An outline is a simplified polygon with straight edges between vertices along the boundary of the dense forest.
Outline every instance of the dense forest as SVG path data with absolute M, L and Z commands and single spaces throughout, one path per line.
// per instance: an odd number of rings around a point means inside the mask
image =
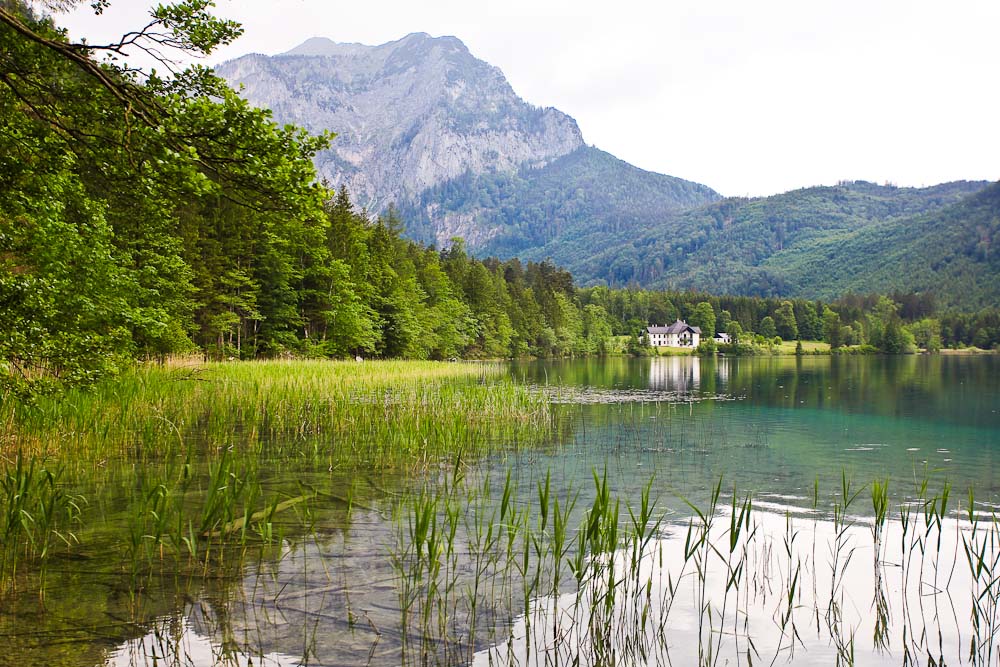
M 466 174 L 429 189 L 400 209 L 409 223 L 407 236 L 429 242 L 440 227 L 470 229 L 469 250 L 477 255 L 519 256 L 523 260 L 551 259 L 571 272 L 581 284 L 693 290 L 742 295 L 831 299 L 849 292 L 933 292 L 940 303 L 954 308 L 975 309 L 994 305 L 1000 298 L 1000 255 L 996 251 L 1000 226 L 1000 183 L 962 181 L 917 188 L 849 181 L 758 198 L 714 198 L 700 186 L 639 170 L 593 147 L 584 147 L 540 169 L 523 169 L 515 174 Z
M 165 79 L 101 59 L 101 52 L 116 54 L 124 45 L 96 47 L 70 43 L 50 19 L 36 15 L 23 4 L 7 2 L 0 9 L 0 37 L 5 45 L 0 90 L 0 311 L 2 375 L 7 386 L 95 380 L 134 359 L 197 351 L 213 357 L 342 356 L 355 355 L 426 357 L 583 354 L 597 351 L 596 338 L 609 335 L 605 315 L 575 301 L 571 275 L 550 265 L 471 261 L 458 242 L 442 253 L 401 238 L 402 224 L 394 212 L 373 220 L 352 208 L 345 191 L 335 196 L 316 182 L 311 157 L 330 140 L 271 123 L 268 111 L 251 108 L 209 71 L 195 66 Z M 190 0 L 156 9 L 151 27 L 122 39 L 151 53 L 168 46 L 202 54 L 240 34 L 238 25 L 213 17 L 210 2 Z
M 836 186 L 808 188 L 760 199 L 729 199 L 676 215 L 616 242 L 592 245 L 603 249 L 596 253 L 572 246 L 550 251 L 553 258 L 580 279 L 616 285 L 636 283 L 655 288 L 709 290 L 716 293 L 832 299 L 849 292 L 933 292 L 942 305 L 970 310 L 995 305 L 1000 299 L 1000 258 L 995 247 L 1000 228 L 1000 184 L 957 182 L 925 188 L 903 188 L 847 181 Z
M 993 310 L 968 315 L 940 313 L 927 297 L 898 294 L 893 298 L 853 298 L 831 303 L 608 288 L 577 289 L 570 273 L 552 263 L 472 258 L 458 238 L 442 250 L 402 237 L 406 222 L 393 209 L 374 219 L 353 206 L 346 191 L 332 192 L 316 181 L 311 157 L 331 140 L 273 124 L 267 111 L 250 107 L 208 70 L 194 66 L 163 78 L 100 58 L 123 50 L 125 43 L 97 47 L 72 43 L 51 21 L 15 1 L 0 4 L 0 209 L 0 380 L 7 389 L 24 390 L 66 382 L 86 384 L 135 361 L 196 352 L 214 358 L 371 356 L 425 358 L 587 355 L 606 352 L 614 334 L 638 339 L 646 324 L 684 317 L 710 331 L 754 332 L 759 338 L 825 338 L 836 346 L 853 344 L 900 352 L 910 343 L 930 348 L 962 344 L 990 347 L 1000 342 L 1000 314 Z M 189 0 L 156 8 L 150 28 L 122 39 L 151 53 L 169 47 L 202 54 L 240 34 L 239 25 L 213 17 L 209 1 Z

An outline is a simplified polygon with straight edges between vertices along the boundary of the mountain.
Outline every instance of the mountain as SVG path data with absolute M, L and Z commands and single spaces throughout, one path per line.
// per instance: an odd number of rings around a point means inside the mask
M 807 188 L 765 198 L 725 200 L 663 220 L 618 243 L 608 244 L 598 253 L 574 246 L 539 248 L 587 282 L 623 285 L 637 283 L 653 287 L 692 288 L 720 293 L 829 299 L 850 292 L 926 291 L 935 293 L 941 305 L 974 308 L 1000 303 L 1000 184 L 961 181 L 924 188 L 902 188 L 849 181 L 836 186 Z
M 706 186 L 641 170 L 586 145 L 574 119 L 555 109 L 534 107 L 517 96 L 500 70 L 474 57 L 459 39 L 416 33 L 379 46 L 339 43 L 316 37 L 277 57 L 252 54 L 221 64 L 215 70 L 254 105 L 271 109 L 276 122 L 295 124 L 314 132 L 329 130 L 337 133 L 331 148 L 316 157 L 317 172 L 335 186 L 346 184 L 354 200 L 377 214 L 393 203 L 406 211 L 410 236 L 445 245 L 453 235 L 463 236 L 473 252 L 510 252 L 593 227 L 622 230 L 637 222 L 718 200 L 719 195 Z M 594 189 L 598 178 L 615 193 L 607 200 Z
M 993 184 L 950 205 L 921 214 L 894 218 L 856 230 L 841 240 L 827 238 L 798 246 L 773 257 L 768 266 L 781 266 L 790 280 L 802 286 L 813 285 L 812 292 L 818 296 L 830 297 L 848 292 L 888 292 L 893 290 L 935 293 L 942 305 L 959 307 L 968 310 L 996 306 L 1000 301 L 1000 183 Z
M 681 179 L 639 169 L 595 147 L 584 146 L 539 168 L 524 166 L 516 172 L 466 173 L 427 190 L 414 201 L 404 203 L 399 210 L 412 236 L 425 241 L 443 243 L 453 236 L 462 236 L 481 255 L 489 254 L 507 257 L 515 255 L 543 259 L 548 255 L 567 257 L 566 249 L 577 244 L 591 250 L 630 236 L 635 230 L 659 223 L 667 216 L 717 200 L 719 195 L 705 186 Z
M 379 212 L 389 203 L 413 197 L 429 187 L 467 172 L 513 171 L 524 165 L 540 167 L 585 145 L 575 120 L 557 110 L 533 107 L 517 97 L 499 69 L 473 57 L 461 41 L 453 37 L 434 38 L 418 32 L 380 46 L 337 43 L 317 37 L 284 54 L 272 57 L 253 54 L 220 65 L 215 70 L 254 105 L 271 109 L 277 122 L 295 124 L 315 132 L 329 130 L 337 133 L 332 149 L 317 157 L 318 172 L 335 185 L 346 184 L 356 200 Z

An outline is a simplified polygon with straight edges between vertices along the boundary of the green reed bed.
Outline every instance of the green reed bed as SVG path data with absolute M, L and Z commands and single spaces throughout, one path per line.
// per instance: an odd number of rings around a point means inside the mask
M 458 447 L 471 453 L 484 453 L 498 446 L 537 440 L 548 429 L 548 410 L 544 399 L 505 379 L 500 365 L 456 363 L 373 361 L 367 362 L 281 361 L 226 363 L 168 367 L 146 366 L 96 387 L 24 403 L 6 397 L 0 408 L 0 442 L 8 459 L 15 452 L 97 461 L 109 457 L 162 457 L 182 452 L 193 442 L 216 448 L 231 446 L 280 452 L 284 449 L 325 452 L 329 464 L 379 468 L 411 465 L 416 457 L 422 461 L 451 456 Z
M 996 514 L 969 496 L 959 511 L 949 512 L 947 482 L 934 494 L 925 480 L 894 504 L 887 479 L 862 487 L 845 474 L 827 503 L 816 489 L 812 507 L 788 508 L 783 516 L 757 510 L 750 494 L 724 493 L 721 479 L 705 507 L 690 506 L 693 514 L 687 522 L 669 521 L 656 503 L 654 479 L 632 503 L 614 497 L 605 475 L 596 475 L 585 505 L 578 494 L 557 498 L 548 475 L 532 490 L 519 489 L 509 476 L 499 487 L 486 483 L 465 484 L 457 477 L 437 482 L 399 504 L 393 562 L 398 578 L 400 629 L 399 663 L 427 665 L 742 665 L 795 663 L 798 655 L 816 664 L 966 664 L 988 667 L 1000 660 L 1000 523 Z
M 31 588 L 45 591 L 45 576 L 27 581 L 24 577 L 40 575 L 55 555 L 117 560 L 116 569 L 130 577 L 130 588 L 154 572 L 199 572 L 206 577 L 226 563 L 242 563 L 249 550 L 281 543 L 288 534 L 310 535 L 320 508 L 354 503 L 356 478 L 395 469 L 403 473 L 436 468 L 443 461 L 464 461 L 499 449 L 540 441 L 550 427 L 545 400 L 505 379 L 501 366 L 469 363 L 296 361 L 147 366 L 93 388 L 24 403 L 5 398 L 0 410 L 0 492 L 0 596 Z
M 58 471 L 46 466 L 44 462 L 32 460 L 28 461 L 19 456 L 8 468 L 0 472 L 0 597 L 18 578 L 20 565 L 28 563 L 40 563 L 44 578 L 44 568 L 51 553 L 60 547 L 70 547 L 78 541 L 75 532 L 79 526 L 84 501 L 82 497 L 72 495 L 57 484 Z

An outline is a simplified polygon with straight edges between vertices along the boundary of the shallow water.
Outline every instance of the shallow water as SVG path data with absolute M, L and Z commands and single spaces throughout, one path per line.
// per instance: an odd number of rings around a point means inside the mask
M 1000 504 L 1000 361 L 995 357 L 808 357 L 707 359 L 680 357 L 511 364 L 511 375 L 551 397 L 555 436 L 544 446 L 502 453 L 465 471 L 466 482 L 490 485 L 493 501 L 482 501 L 481 511 L 489 511 L 508 472 L 518 489 L 517 506 L 529 507 L 538 485 L 548 474 L 554 497 L 576 499 L 573 526 L 594 500 L 594 471 L 606 476 L 613 495 L 633 505 L 648 483 L 666 520 L 656 543 L 674 567 L 691 511 L 686 502 L 704 508 L 721 477 L 724 494 L 753 492 L 759 544 L 771 545 L 754 555 L 756 572 L 782 572 L 777 554 L 792 515 L 802 544 L 816 535 L 822 550 L 805 568 L 821 591 L 829 587 L 830 536 L 844 478 L 853 479 L 855 490 L 877 478 L 888 478 L 892 509 L 952 484 L 950 510 L 957 511 L 971 485 L 982 510 Z M 56 561 L 44 606 L 29 595 L 0 611 L 0 655 L 18 665 L 391 665 L 400 664 L 399 575 L 389 552 L 400 539 L 391 515 L 412 482 L 379 476 L 366 482 L 350 512 L 335 498 L 316 501 L 314 531 L 286 538 L 282 546 L 236 570 L 178 577 L 166 572 L 136 592 L 107 561 L 114 556 L 94 550 L 83 558 Z M 891 604 L 888 645 L 875 646 L 872 609 L 876 590 L 870 530 L 871 500 L 865 491 L 851 508 L 850 540 L 857 552 L 840 590 L 847 609 L 838 628 L 840 638 L 854 636 L 855 664 L 904 664 L 903 626 L 911 643 L 915 632 L 940 633 L 939 654 L 949 665 L 966 663 L 972 623 L 965 600 L 969 583 L 956 574 L 944 624 L 902 614 L 926 601 L 942 605 L 942 595 L 916 596 L 895 578 L 903 555 L 886 551 L 882 585 Z M 753 663 L 835 664 L 838 645 L 822 622 L 809 626 L 809 612 L 829 602 L 807 595 L 797 601 L 800 629 L 811 628 L 810 640 L 789 647 L 774 630 L 780 585 L 757 605 L 743 604 L 743 620 L 759 642 Z M 456 644 L 443 653 L 448 664 L 474 659 L 545 664 L 545 652 L 498 650 L 511 635 L 522 638 L 525 617 L 514 608 L 491 609 L 489 629 L 477 628 L 473 646 L 458 614 L 450 621 Z M 697 605 L 680 595 L 663 630 L 667 652 L 649 652 L 645 663 L 686 665 L 698 662 L 698 627 Z M 274 465 L 273 487 L 305 479 L 333 491 L 358 482 L 286 462 Z M 737 632 L 717 645 L 719 664 L 746 664 L 747 637 Z M 114 530 L 115 491 L 95 481 L 90 483 Z M 471 551 L 467 545 L 455 561 L 461 583 L 471 577 Z M 107 475 L 108 486 L 127 485 L 140 472 L 116 471 Z M 955 554 L 961 540 L 952 514 L 946 551 Z M 887 543 L 898 544 L 899 517 L 889 523 Z M 472 543 L 471 529 L 464 523 L 457 532 L 457 544 Z M 536 597 L 534 609 L 549 609 L 553 598 Z M 919 663 L 933 653 L 924 641 Z

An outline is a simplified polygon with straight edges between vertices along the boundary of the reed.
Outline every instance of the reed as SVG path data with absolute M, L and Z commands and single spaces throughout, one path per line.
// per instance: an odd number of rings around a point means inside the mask
M 382 361 L 356 362 L 304 361 L 275 361 L 204 364 L 190 367 L 139 366 L 126 375 L 85 391 L 71 391 L 63 397 L 42 397 L 27 403 L 8 396 L 0 398 L 0 454 L 15 452 L 89 462 L 125 457 L 144 460 L 162 459 L 184 451 L 192 443 L 208 448 L 235 447 L 273 456 L 311 457 L 316 463 L 334 467 L 375 469 L 424 465 L 460 450 L 469 456 L 520 443 L 539 441 L 549 428 L 549 411 L 544 398 L 504 378 L 502 366 L 486 364 Z
M 61 546 L 68 548 L 77 542 L 75 531 L 80 522 L 82 498 L 67 492 L 59 482 L 60 470 L 49 466 L 44 462 L 17 455 L 12 464 L 0 474 L 0 599 L 17 590 L 19 578 L 24 578 L 23 566 L 34 565 L 39 569 L 39 580 L 44 582 L 45 569 L 53 552 Z M 44 597 L 45 589 L 44 584 L 38 587 L 39 596 Z
M 485 656 L 490 665 L 566 665 L 779 664 L 816 643 L 834 650 L 831 664 L 856 665 L 864 649 L 891 655 L 901 648 L 909 663 L 941 660 L 949 651 L 934 628 L 946 619 L 938 583 L 962 579 L 951 592 L 969 608 L 972 630 L 965 656 L 972 665 L 995 665 L 999 634 L 996 590 L 1000 582 L 1000 526 L 995 515 L 968 513 L 965 524 L 946 512 L 950 488 L 946 482 L 938 494 L 919 486 L 922 520 L 905 522 L 890 518 L 889 479 L 858 487 L 845 472 L 832 499 L 829 520 L 797 519 L 786 512 L 781 532 L 755 508 L 752 494 L 734 492 L 723 502 L 720 479 L 703 507 L 690 503 L 691 515 L 682 528 L 658 510 L 652 478 L 633 505 L 615 496 L 606 472 L 594 471 L 590 501 L 574 515 L 577 493 L 565 500 L 556 496 L 551 471 L 537 482 L 533 493 L 521 493 L 508 474 L 498 492 L 486 481 L 470 490 L 426 488 L 418 500 L 401 507 L 396 562 L 400 588 L 419 598 L 417 616 L 447 612 L 447 635 L 441 622 L 411 623 L 402 664 L 454 664 L 458 657 L 470 662 L 474 650 L 490 647 Z M 874 571 L 870 618 L 856 618 L 862 564 L 854 565 L 856 552 L 872 549 Z M 965 575 L 950 570 L 949 552 L 937 546 L 938 536 L 953 525 L 968 567 Z M 823 621 L 811 639 L 799 626 L 821 609 Z M 456 502 L 464 508 L 466 529 L 454 529 L 450 515 Z M 872 498 L 870 515 L 855 509 L 861 492 L 870 487 Z M 821 584 L 810 593 L 801 583 L 810 570 Z M 894 609 L 886 592 L 899 588 L 903 603 Z M 447 565 L 451 575 L 435 574 L 427 559 Z M 829 558 L 817 560 L 813 543 L 828 545 Z M 522 504 L 513 521 L 510 507 Z M 439 547 L 413 547 L 430 541 Z M 870 643 L 858 633 L 865 626 Z M 904 578 L 902 563 L 912 563 Z M 462 606 L 456 600 L 477 601 Z

